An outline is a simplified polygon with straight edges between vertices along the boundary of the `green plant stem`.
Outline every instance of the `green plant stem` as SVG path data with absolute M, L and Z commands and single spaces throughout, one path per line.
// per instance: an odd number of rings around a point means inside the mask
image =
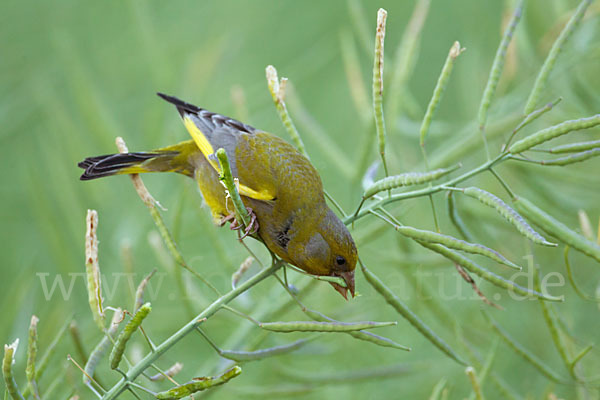
M 270 268 L 261 271 L 236 288 L 228 292 L 216 300 L 198 315 L 179 330 L 160 344 L 156 346 L 155 350 L 146 356 L 129 370 L 123 378 L 118 382 L 103 396 L 102 400 L 107 400 L 116 399 L 128 387 L 129 383 L 136 379 L 140 375 L 163 354 L 188 334 L 196 329 L 200 324 L 238 296 L 263 280 L 272 275 L 283 265 L 280 261 L 276 261 Z
M 515 196 L 514 194 L 508 185 L 496 172 L 491 166 L 489 169 L 489 170 L 494 176 L 505 190 L 510 197 L 511 199 L 516 197 Z
M 374 202 L 368 207 L 362 209 L 359 212 L 345 218 L 343 222 L 348 225 L 370 213 L 372 211 L 380 208 L 390 203 L 402 200 L 430 195 L 445 190 L 448 186 L 453 186 L 470 178 L 484 171 L 488 170 L 497 164 L 504 161 L 510 157 L 508 153 L 504 152 L 499 155 L 495 158 L 486 162 L 475 168 L 455 178 L 441 184 L 422 189 L 401 193 L 395 194 L 389 197 L 380 199 Z

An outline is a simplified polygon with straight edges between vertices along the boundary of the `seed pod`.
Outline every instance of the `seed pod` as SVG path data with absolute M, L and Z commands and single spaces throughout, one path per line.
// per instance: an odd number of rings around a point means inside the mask
M 484 315 L 494 330 L 503 340 L 507 344 L 519 355 L 535 367 L 538 371 L 551 380 L 558 383 L 565 383 L 565 380 L 563 379 L 542 361 L 530 352 L 526 348 L 511 337 L 503 328 L 499 326 L 497 322 L 492 319 L 486 311 L 482 311 Z
M 355 338 L 361 340 L 369 342 L 384 347 L 389 347 L 401 350 L 407 351 L 411 351 L 411 348 L 402 345 L 395 342 L 388 338 L 377 335 L 367 331 L 351 331 L 346 333 Z M 303 307 L 303 311 L 311 318 L 317 321 L 322 322 L 338 322 L 333 319 L 328 317 L 317 311 L 311 310 Z
M 543 65 L 537 77 L 524 109 L 524 114 L 529 114 L 535 108 L 541 93 L 544 88 L 560 52 L 561 52 L 564 46 L 581 20 L 587 8 L 591 4 L 592 0 L 583 0 L 578 7 L 553 44 Z
M 239 375 L 242 371 L 239 366 L 235 366 L 221 375 L 216 377 L 209 377 L 195 378 L 195 380 L 173 388 L 167 391 L 161 392 L 156 395 L 156 398 L 160 400 L 177 400 L 191 395 L 194 393 L 213 387 L 224 384 L 233 378 Z
M 2 369 L 4 380 L 6 386 L 6 390 L 13 400 L 24 400 L 23 396 L 20 392 L 18 388 L 17 384 L 13 376 L 12 370 L 12 366 L 14 362 L 14 354 L 18 346 L 19 341 L 18 339 L 10 345 L 4 345 L 4 355 L 2 365 Z
M 152 381 L 161 381 L 166 379 L 165 375 L 168 377 L 172 377 L 176 375 L 181 371 L 183 367 L 182 363 L 177 362 L 172 366 L 171 366 L 168 370 L 164 371 L 164 374 L 160 373 L 152 376 L 149 379 Z
M 221 170 L 221 175 L 220 179 L 223 181 L 227 189 L 229 195 L 232 200 L 235 210 L 236 219 L 245 227 L 250 223 L 250 217 L 246 208 L 240 196 L 236 183 L 237 179 L 233 177 L 229 161 L 226 152 L 222 147 L 215 152 L 219 161 Z
M 470 366 L 466 368 L 465 372 L 468 377 L 472 387 L 474 395 L 476 400 L 483 400 L 483 396 L 481 388 L 481 385 L 473 367 Z
M 268 88 L 281 120 L 284 126 L 290 135 L 294 144 L 301 154 L 302 154 L 308 158 L 303 142 L 288 112 L 285 102 L 285 85 L 287 81 L 287 78 L 278 79 L 277 71 L 274 66 L 268 65 L 266 68 L 266 75 L 268 86 Z
M 590 128 L 600 124 L 600 114 L 595 115 L 587 118 L 565 121 L 561 123 L 544 129 L 534 133 L 516 142 L 509 148 L 509 152 L 513 154 L 518 154 L 540 144 L 555 138 L 573 131 Z
M 543 301 L 539 300 L 540 305 L 544 319 L 547 325 L 556 348 L 566 367 L 568 367 L 570 363 L 568 352 L 565 344 L 562 338 L 562 334 L 559 327 L 559 323 L 556 316 L 548 304 Z M 539 266 L 533 264 L 533 277 L 534 289 L 541 292 L 543 289 L 540 283 L 540 271 Z M 571 378 L 578 379 L 574 374 Z
M 35 398 L 38 399 L 40 398 L 35 377 L 36 373 L 36 369 L 35 365 L 38 347 L 38 339 L 37 326 L 39 319 L 37 316 L 33 315 L 31 319 L 29 331 L 28 350 L 27 355 L 26 378 L 27 376 L 28 385 L 33 392 Z
M 579 152 L 589 150 L 596 148 L 600 148 L 600 140 L 596 140 L 594 141 L 571 143 L 563 145 L 557 146 L 549 150 L 549 152 L 554 154 Z
M 90 381 L 89 377 L 93 376 L 96 368 L 101 359 L 102 359 L 108 350 L 117 331 L 120 322 L 122 318 L 122 310 L 119 308 L 114 311 L 113 318 L 107 333 L 96 346 L 90 354 L 84 368 L 85 374 L 83 374 L 83 383 L 87 385 Z
M 455 41 L 451 47 L 435 87 L 420 128 L 420 143 L 421 147 L 425 147 L 425 139 L 428 132 L 431 121 L 437 109 L 449 80 L 456 59 L 465 49 L 461 47 L 459 42 Z
M 383 108 L 383 93 L 384 87 L 383 80 L 384 58 L 384 45 L 387 11 L 380 7 L 377 14 L 377 25 L 375 41 L 375 52 L 373 70 L 373 81 L 372 85 L 373 105 L 376 131 L 378 140 L 378 148 L 382 161 L 386 177 L 388 172 L 385 155 L 386 137 L 386 131 Z
M 390 305 L 433 344 L 444 353 L 459 363 L 465 365 L 467 365 L 458 354 L 441 338 L 436 334 L 393 293 L 377 276 L 370 271 L 361 263 L 361 269 L 366 279 L 376 291 L 380 293 L 385 300 Z
M 134 311 L 137 311 L 144 303 L 143 299 L 146 286 L 147 286 L 149 281 L 156 272 L 158 270 L 154 269 L 153 271 L 142 280 L 138 286 L 136 291 L 135 298 Z
M 517 197 L 514 201 L 514 205 L 523 215 L 549 234 L 557 238 L 563 242 L 600 262 L 600 245 L 588 240 L 584 237 L 575 232 L 539 208 L 528 200 L 522 197 Z
M 499 80 L 503 69 L 508 47 L 520 18 L 521 18 L 524 0 L 520 0 L 504 33 L 496 53 L 480 105 L 478 115 L 478 121 L 480 129 L 483 130 L 485 126 L 487 118 L 487 114 Z
M 92 312 L 93 318 L 100 330 L 104 331 L 104 314 L 102 304 L 103 301 L 101 287 L 101 278 L 98 259 L 98 241 L 96 231 L 98 224 L 98 213 L 94 210 L 88 210 L 86 221 L 85 253 L 86 259 L 86 270 L 88 297 L 90 308 Z
M 121 361 L 126 345 L 128 341 L 147 316 L 151 310 L 151 306 L 150 303 L 146 303 L 139 308 L 139 309 L 127 324 L 123 330 L 119 335 L 117 339 L 110 355 L 110 363 L 111 369 L 116 369 Z
M 452 191 L 448 191 L 447 196 L 446 194 L 448 214 L 452 223 L 463 238 L 468 241 L 472 241 L 472 236 L 468 230 L 465 224 L 458 213 L 456 209 L 453 193 Z
M 595 148 L 590 150 L 589 150 L 567 156 L 554 159 L 550 160 L 543 160 L 539 163 L 542 165 L 551 166 L 563 166 L 572 164 L 584 161 L 596 156 L 600 155 L 600 148 Z
M 423 242 L 419 242 L 422 246 L 427 248 L 440 254 L 463 267 L 469 271 L 477 275 L 493 284 L 504 289 L 511 290 L 523 296 L 539 298 L 550 301 L 562 301 L 561 298 L 545 295 L 536 291 L 530 290 L 506 279 L 480 266 L 471 260 L 463 256 L 457 252 L 438 244 Z
M 231 281 L 232 285 L 232 289 L 235 289 L 240 280 L 244 273 L 248 272 L 247 271 L 251 266 L 254 260 L 254 256 L 248 256 L 241 264 L 237 271 L 232 275 Z
M 245 362 L 259 360 L 266 358 L 289 353 L 300 348 L 310 341 L 312 339 L 301 339 L 286 345 L 276 346 L 251 352 L 244 351 L 220 350 L 219 354 L 223 357 L 238 362 Z
M 514 226 L 515 226 L 520 233 L 535 243 L 550 246 L 556 246 L 556 244 L 549 242 L 532 228 L 518 213 L 499 198 L 488 192 L 475 187 L 469 187 L 463 190 L 463 193 L 468 196 L 478 200 L 482 203 L 497 210 L 499 214 Z
M 321 322 L 299 321 L 293 321 L 291 322 L 281 322 L 259 323 L 259 327 L 271 331 L 288 333 L 291 332 L 345 332 L 389 326 L 398 324 L 395 322 L 376 322 L 368 321 L 351 323 L 341 322 Z
M 52 357 L 56 351 L 56 349 L 61 339 L 65 337 L 65 332 L 70 325 L 71 319 L 67 318 L 65 322 L 52 341 L 47 347 L 45 352 L 38 363 L 37 362 L 35 377 L 36 381 L 40 381 L 40 380 L 48 365 Z M 27 398 L 30 393 L 30 389 L 28 385 L 23 392 L 23 396 Z
M 461 165 L 459 164 L 450 168 L 442 168 L 427 172 L 411 172 L 387 177 L 377 181 L 370 185 L 365 191 L 363 198 L 368 198 L 382 191 L 393 189 L 405 186 L 420 184 L 430 182 L 446 175 L 458 169 Z
M 521 267 L 511 262 L 499 253 L 483 245 L 470 243 L 450 236 L 430 231 L 422 230 L 411 227 L 394 225 L 395 229 L 402 234 L 410 238 L 419 242 L 438 243 L 450 248 L 463 251 L 474 254 L 483 255 L 495 261 L 515 269 L 521 270 Z

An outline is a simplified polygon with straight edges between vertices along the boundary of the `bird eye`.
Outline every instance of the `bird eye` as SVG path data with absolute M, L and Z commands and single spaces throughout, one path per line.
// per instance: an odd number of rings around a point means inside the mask
M 336 259 L 336 263 L 341 266 L 342 264 L 343 266 L 346 262 L 345 258 L 342 256 L 337 256 Z

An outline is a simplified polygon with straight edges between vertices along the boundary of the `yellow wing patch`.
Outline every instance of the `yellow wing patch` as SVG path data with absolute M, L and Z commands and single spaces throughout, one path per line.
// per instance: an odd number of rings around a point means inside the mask
M 216 152 L 206 137 L 191 119 L 187 115 L 182 119 L 187 130 L 211 166 L 220 174 L 221 172 L 218 162 L 210 157 L 208 157 Z M 240 183 L 239 186 L 239 193 L 244 196 L 259 200 L 273 200 L 275 196 L 268 191 L 265 190 L 257 191 Z

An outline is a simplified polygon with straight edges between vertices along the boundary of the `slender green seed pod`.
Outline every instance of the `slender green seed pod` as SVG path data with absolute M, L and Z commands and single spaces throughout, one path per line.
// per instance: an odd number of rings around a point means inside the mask
M 394 225 L 395 229 L 402 234 L 418 242 L 424 242 L 441 244 L 449 248 L 463 251 L 474 254 L 483 255 L 497 262 L 517 270 L 521 270 L 521 267 L 513 263 L 497 252 L 483 245 L 470 243 L 450 236 L 430 231 L 422 230 L 411 227 Z
M 178 362 L 176 362 L 176 363 L 163 373 L 161 373 L 154 375 L 149 378 L 152 381 L 162 381 L 166 379 L 165 375 L 168 377 L 173 377 L 179 373 L 183 368 L 183 364 Z
M 587 8 L 591 4 L 592 0 L 583 0 L 579 5 L 575 12 L 561 32 L 560 34 L 554 43 L 537 77 L 524 109 L 524 114 L 528 114 L 532 112 L 538 103 L 541 93 L 545 86 L 559 54 L 581 20 Z
M 309 158 L 303 142 L 290 116 L 285 103 L 285 85 L 287 81 L 287 78 L 281 78 L 280 82 L 276 70 L 272 65 L 266 66 L 266 75 L 269 91 L 271 95 L 279 116 L 284 126 L 288 132 L 294 144 L 300 153 Z
M 572 153 L 584 151 L 594 149 L 600 148 L 600 140 L 593 141 L 583 142 L 564 144 L 566 145 L 557 146 L 549 150 L 549 152 L 555 154 L 568 153 Z
M 244 275 L 251 266 L 254 260 L 254 256 L 248 256 L 241 264 L 237 271 L 232 275 L 231 281 L 232 285 L 232 289 L 235 289 L 243 275 Z
M 373 70 L 373 83 L 372 87 L 373 105 L 379 152 L 382 159 L 385 175 L 389 175 L 385 156 L 386 136 L 386 131 L 383 108 L 383 94 L 384 88 L 383 79 L 384 57 L 384 45 L 387 11 L 381 8 L 377 12 L 377 26 L 375 44 L 375 52 Z
M 551 216 L 523 197 L 517 197 L 514 201 L 515 208 L 528 219 L 545 231 L 575 249 L 591 257 L 600 262 L 600 245 L 588 240 Z
M 144 295 L 145 289 L 149 281 L 156 272 L 157 270 L 155 269 L 141 281 L 137 288 L 135 296 L 134 312 L 136 312 L 144 303 Z
M 86 236 L 85 245 L 86 267 L 88 298 L 94 321 L 100 330 L 104 331 L 104 313 L 102 308 L 101 277 L 98 259 L 98 241 L 96 233 L 98 222 L 98 213 L 94 210 L 88 210 L 86 221 Z
M 161 392 L 156 395 L 156 398 L 160 400 L 172 400 L 181 399 L 199 391 L 221 385 L 241 374 L 242 370 L 239 366 L 235 366 L 221 375 L 214 377 L 209 377 L 195 378 L 195 380 L 181 385 L 166 391 Z
M 448 82 L 456 59 L 464 50 L 460 46 L 459 42 L 456 40 L 450 49 L 444 65 L 441 72 L 424 116 L 420 130 L 420 144 L 423 148 L 425 144 L 425 139 L 427 134 L 433 117 L 445 90 Z
M 434 345 L 448 356 L 456 361 L 460 364 L 467 365 L 458 354 L 441 338 L 436 334 L 393 293 L 381 280 L 361 263 L 361 269 L 366 279 L 376 291 L 380 293 L 387 303 L 391 306 Z
M 429 398 L 429 400 L 439 400 L 443 390 L 445 387 L 447 383 L 447 379 L 443 376 L 433 388 L 432 392 Z
M 28 387 L 30 387 L 33 394 L 36 399 L 40 398 L 35 377 L 36 372 L 35 367 L 37 353 L 38 347 L 38 341 L 37 326 L 39 319 L 37 316 L 33 315 L 31 319 L 29 331 L 28 349 L 27 356 L 26 375 L 28 383 Z
M 505 60 L 509 44 L 512 39 L 515 30 L 521 18 L 523 8 L 524 0 L 520 0 L 504 33 L 496 53 L 480 105 L 478 115 L 478 121 L 480 129 L 483 130 L 485 126 L 489 108 L 503 70 Z
M 372 50 L 372 36 L 369 30 L 366 13 L 360 1 L 358 0 L 349 0 L 347 3 L 348 7 L 349 15 L 353 25 L 353 31 L 356 32 L 358 40 L 366 53 L 370 53 Z
M 96 368 L 98 364 L 104 356 L 112 344 L 112 340 L 116 334 L 120 321 L 122 318 L 122 312 L 120 308 L 114 311 L 114 312 L 111 324 L 105 335 L 92 351 L 84 367 L 85 374 L 83 374 L 83 383 L 87 385 L 90 381 L 89 377 L 93 376 Z
M 363 176 L 361 181 L 361 185 L 363 190 L 367 190 L 370 187 L 375 183 L 375 176 L 377 173 L 379 166 L 379 161 L 374 161 L 368 168 Z
M 563 157 L 550 160 L 543 160 L 539 163 L 542 165 L 551 166 L 563 166 L 572 164 L 584 161 L 596 156 L 600 155 L 600 147 Z
M 388 97 L 389 101 L 387 109 L 391 117 L 390 121 L 396 121 L 396 118 L 402 110 L 403 102 L 406 102 L 407 94 L 406 96 L 407 83 L 413 73 L 420 48 L 421 34 L 430 6 L 431 0 L 418 0 L 415 5 L 413 12 L 404 30 L 401 40 L 395 52 L 390 89 Z
M 527 289 L 492 272 L 484 268 L 457 252 L 447 248 L 439 244 L 424 242 L 417 242 L 423 246 L 433 251 L 434 251 L 465 268 L 467 270 L 475 274 L 493 284 L 501 288 L 512 291 L 522 296 L 538 298 L 549 301 L 562 301 L 562 298 L 542 294 L 536 291 Z
M 342 58 L 351 95 L 355 108 L 362 122 L 366 123 L 370 118 L 368 98 L 366 87 L 361 69 L 360 62 L 353 36 L 350 31 L 345 30 L 340 33 L 341 50 Z
M 566 245 L 564 251 L 564 257 L 567 274 L 568 279 L 572 286 L 575 291 L 582 299 L 594 302 L 600 302 L 600 298 L 595 298 L 592 296 L 586 294 L 577 284 L 574 278 L 570 264 L 568 256 L 569 250 L 570 249 L 569 245 Z
M 399 344 L 388 338 L 365 331 L 353 331 L 347 333 L 357 339 L 369 342 L 379 346 L 386 347 L 394 348 L 399 350 L 408 351 L 413 350 L 409 347 Z
M 476 199 L 486 205 L 495 209 L 503 217 L 514 226 L 521 234 L 529 239 L 534 243 L 549 246 L 555 246 L 557 245 L 549 242 L 532 228 L 518 213 L 499 198 L 488 192 L 475 187 L 469 187 L 463 190 L 463 193 L 468 196 Z
M 569 365 L 569 369 L 572 376 L 576 377 L 576 373 L 575 368 L 581 359 L 587 354 L 594 348 L 594 344 L 590 344 L 580 351 L 573 359 Z
M 162 238 L 173 258 L 180 266 L 187 270 L 201 281 L 218 295 L 220 296 L 219 291 L 208 281 L 204 277 L 187 265 L 177 246 L 160 213 L 157 207 L 161 205 L 154 199 L 145 186 L 141 178 L 138 174 L 132 174 L 130 177 L 137 194 L 147 207 Z M 124 141 L 121 137 L 116 137 L 116 144 L 120 153 L 127 153 L 128 149 Z
M 218 159 L 221 167 L 221 181 L 223 181 L 227 189 L 229 196 L 232 200 L 235 209 L 236 219 L 246 227 L 250 222 L 250 217 L 246 208 L 240 196 L 233 177 L 229 161 L 225 149 L 219 148 L 216 153 Z
M 255 351 L 242 351 L 222 350 L 218 353 L 223 357 L 238 362 L 244 362 L 260 360 L 266 358 L 286 354 L 292 352 L 302 347 L 311 340 L 309 339 L 301 339 L 286 345 L 281 345 Z
M 3 359 L 2 368 L 4 380 L 8 394 L 13 400 L 24 400 L 23 396 L 19 390 L 16 382 L 13 376 L 12 370 L 12 366 L 14 362 L 14 354 L 18 346 L 19 340 L 17 339 L 12 344 L 4 346 L 4 355 Z
M 584 211 L 586 210 L 579 209 L 578 212 L 579 225 L 583 236 L 587 239 L 591 241 L 595 241 L 595 237 L 588 214 Z
M 398 322 L 376 322 L 368 321 L 351 323 L 341 322 L 320 322 L 298 321 L 294 321 L 290 322 L 280 322 L 260 323 L 258 327 L 271 331 L 287 333 L 292 332 L 341 332 L 356 331 L 381 327 L 396 325 Z
M 552 102 L 548 103 L 544 106 L 526 115 L 522 121 L 514 128 L 509 141 L 510 142 L 515 135 L 523 128 L 539 118 L 540 117 L 547 112 L 553 109 L 556 105 L 562 101 L 562 97 L 558 97 L 557 99 Z
M 442 177 L 458 169 L 461 165 L 459 164 L 450 168 L 442 168 L 427 172 L 412 172 L 386 177 L 371 184 L 365 191 L 363 198 L 366 199 L 380 192 L 406 186 L 427 183 Z
M 45 352 L 36 366 L 35 380 L 39 382 L 48 365 L 50 360 L 54 354 L 56 350 L 58 344 L 63 337 L 65 337 L 65 332 L 69 326 L 72 318 L 67 318 L 66 321 L 61 328 L 48 347 Z M 26 397 L 30 394 L 30 388 L 28 385 L 23 392 L 23 396 Z
M 465 372 L 468 377 L 472 387 L 474 395 L 476 400 L 484 400 L 484 398 L 482 392 L 480 383 L 475 373 L 475 369 L 470 366 L 466 368 Z
M 541 307 L 543 316 L 550 333 L 555 346 L 566 368 L 569 369 L 570 362 L 567 350 L 561 334 L 558 321 L 555 314 L 551 312 L 550 305 L 539 299 L 540 308 Z M 534 264 L 533 279 L 534 289 L 540 292 L 542 291 L 539 275 L 540 274 L 539 267 Z M 576 376 L 571 376 L 575 379 L 576 379 Z
M 153 205 L 154 206 L 148 206 L 150 214 L 153 219 L 161 237 L 162 238 L 175 262 L 199 279 L 214 292 L 218 295 L 220 295 L 220 293 L 209 281 L 196 271 L 189 266 L 186 262 L 178 248 L 173 237 L 165 224 L 163 219 L 157 207 Z
M 507 344 L 519 355 L 533 366 L 541 373 L 549 379 L 557 383 L 565 383 L 565 380 L 562 378 L 541 360 L 531 353 L 526 348 L 511 337 L 503 328 L 499 326 L 497 322 L 493 320 L 489 314 L 483 310 L 481 310 L 495 332 L 500 336 L 503 341 Z
M 136 312 L 119 335 L 116 341 L 109 358 L 111 369 L 116 369 L 121 361 L 126 345 L 132 335 L 140 326 L 142 322 L 147 316 L 151 310 L 151 306 L 150 303 L 146 303 Z
M 463 238 L 468 241 L 473 241 L 472 236 L 462 219 L 458 213 L 455 204 L 454 196 L 452 191 L 448 191 L 446 196 L 448 213 L 450 219 L 452 223 Z
M 346 333 L 355 338 L 361 340 L 369 342 L 384 347 L 389 347 L 401 350 L 407 351 L 411 351 L 411 348 L 402 345 L 395 342 L 388 338 L 377 335 L 367 331 L 352 331 Z M 317 321 L 322 322 L 339 322 L 326 316 L 319 312 L 305 308 L 302 310 L 311 318 Z
M 483 386 L 488 375 L 490 375 L 490 371 L 496 355 L 498 347 L 499 339 L 493 341 L 492 347 L 478 376 L 479 383 Z
M 525 151 L 535 146 L 573 131 L 591 128 L 600 124 L 600 114 L 593 115 L 595 116 L 565 121 L 561 123 L 541 130 L 530 135 L 516 142 L 509 147 L 509 152 L 513 154 L 517 154 Z

